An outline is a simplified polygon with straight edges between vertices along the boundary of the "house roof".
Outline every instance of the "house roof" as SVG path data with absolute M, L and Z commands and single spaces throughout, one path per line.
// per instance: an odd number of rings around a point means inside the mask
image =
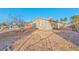
M 36 21 L 40 19 L 41 20 L 46 20 L 46 19 L 39 17 L 36 18 L 32 21 Z
M 52 17 L 48 17 L 47 19 L 39 17 L 35 18 L 33 21 L 40 19 L 42 20 L 46 20 L 52 23 L 54 22 L 55 23 L 60 23 L 60 22 L 53 20 Z

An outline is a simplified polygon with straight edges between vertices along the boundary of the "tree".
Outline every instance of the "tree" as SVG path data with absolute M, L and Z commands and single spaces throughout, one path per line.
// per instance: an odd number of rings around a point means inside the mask
M 63 25 L 63 27 L 66 27 L 67 21 L 68 20 L 65 16 L 65 18 L 61 18 L 60 21 Z
M 73 22 L 71 22 L 74 28 L 72 28 L 76 31 L 78 31 L 79 29 L 79 27 L 76 25 L 79 24 L 79 15 L 76 15 L 71 17 L 72 21 Z
M 61 18 L 60 21 L 65 24 L 67 23 L 67 18 L 65 17 L 66 18 Z
M 22 27 L 24 25 L 25 21 L 24 22 L 23 18 L 19 17 L 14 16 L 16 17 L 12 16 L 13 21 L 10 23 L 15 23 L 18 27 Z
M 79 23 L 79 16 L 77 15 L 71 17 L 72 21 L 72 22 L 74 25 L 78 23 Z

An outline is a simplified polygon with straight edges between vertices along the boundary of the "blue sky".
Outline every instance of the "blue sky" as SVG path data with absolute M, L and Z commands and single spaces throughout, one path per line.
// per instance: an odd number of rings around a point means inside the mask
M 67 17 L 70 22 L 70 17 L 74 15 L 79 15 L 79 8 L 0 8 L 0 22 L 8 21 L 7 22 L 11 21 L 11 19 L 8 19 L 12 16 L 20 16 L 26 21 L 30 21 L 37 17 L 48 18 L 48 17 L 52 17 L 56 20 L 59 20 L 61 18 Z

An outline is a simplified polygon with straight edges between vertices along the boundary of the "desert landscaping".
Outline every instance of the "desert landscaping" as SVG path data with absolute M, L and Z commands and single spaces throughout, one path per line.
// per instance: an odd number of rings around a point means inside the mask
M 32 22 L 26 23 L 20 27 L 17 26 L 16 23 L 12 23 L 14 24 L 10 27 L 10 29 L 4 25 L 4 28 L 3 26 L 0 28 L 4 29 L 0 31 L 0 51 L 78 51 L 79 49 L 79 33 L 76 31 L 72 31 L 71 29 L 73 28 L 69 27 L 72 25 L 64 24 L 63 26 L 63 23 L 56 21 L 52 20 L 52 18 L 50 17 L 46 19 L 45 19 L 38 17 L 39 18 L 35 18 Z

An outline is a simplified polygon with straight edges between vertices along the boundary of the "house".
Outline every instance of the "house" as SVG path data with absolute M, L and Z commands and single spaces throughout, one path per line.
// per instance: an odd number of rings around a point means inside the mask
M 57 21 L 50 21 L 52 28 L 53 29 L 58 29 L 59 28 L 58 23 Z
M 32 23 L 26 23 L 28 24 L 24 24 L 24 29 L 32 29 L 33 27 Z
M 44 19 L 39 17 L 37 18 L 33 21 L 34 26 L 35 25 L 37 26 L 35 27 L 41 30 L 57 30 L 63 27 L 63 24 L 59 22 L 52 19 L 52 17 L 50 17 L 46 19 Z
M 8 27 L 7 25 L 2 24 L 0 27 L 0 32 L 2 33 L 3 32 L 7 32 L 9 28 Z
M 37 28 L 40 30 L 52 30 L 52 28 L 51 24 L 48 20 L 41 18 L 37 17 L 39 18 L 36 18 L 33 22 L 33 23 L 36 27 Z
M 13 24 L 12 22 L 10 26 L 9 24 L 9 31 L 16 31 L 20 30 L 20 28 L 14 21 Z
M 63 24 L 59 22 L 52 19 L 52 17 L 50 17 L 47 19 L 51 24 L 53 31 L 54 29 L 57 30 L 63 27 Z

